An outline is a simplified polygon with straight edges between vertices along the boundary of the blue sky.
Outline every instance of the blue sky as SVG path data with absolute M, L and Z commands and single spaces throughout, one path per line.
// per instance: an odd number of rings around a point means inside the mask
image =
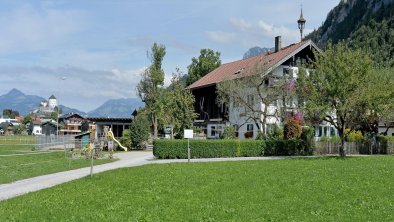
M 185 73 L 192 57 L 197 57 L 201 48 L 210 48 L 221 53 L 222 63 L 241 59 L 244 52 L 253 46 L 272 47 L 276 36 L 281 34 L 284 46 L 299 41 L 299 33 L 296 21 L 299 16 L 301 3 L 303 7 L 307 33 L 321 25 L 330 9 L 338 4 L 340 0 L 327 0 L 323 1 L 309 0 L 298 1 L 284 0 L 280 1 L 266 0 L 207 0 L 193 1 L 171 0 L 137 0 L 35 1 L 0 0 L 0 94 L 4 94 L 15 87 L 25 93 L 48 97 L 52 94 L 56 95 L 62 104 L 89 112 L 109 99 L 136 97 L 135 87 L 140 78 L 140 73 L 151 63 L 145 54 L 154 42 L 165 44 L 167 51 L 163 65 L 166 75 L 166 83 L 170 80 L 171 74 L 178 68 Z

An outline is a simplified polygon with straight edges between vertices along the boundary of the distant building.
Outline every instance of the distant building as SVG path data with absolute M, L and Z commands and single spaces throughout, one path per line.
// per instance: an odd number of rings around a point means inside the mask
M 76 113 L 68 113 L 70 114 L 66 114 L 59 117 L 59 127 L 62 129 L 59 129 L 59 135 L 78 135 L 82 133 L 82 125 L 85 121 L 89 124 L 88 131 L 90 131 L 94 130 L 94 125 L 90 123 L 88 119 L 87 118 Z
M 51 95 L 48 100 L 48 105 L 50 108 L 55 109 L 55 107 L 59 106 L 58 105 L 56 97 L 53 95 Z
M 42 117 L 49 116 L 51 113 L 56 112 L 57 112 L 58 103 L 56 97 L 53 95 L 52 95 L 46 100 L 44 99 L 40 104 L 38 108 L 31 112 L 37 116 Z

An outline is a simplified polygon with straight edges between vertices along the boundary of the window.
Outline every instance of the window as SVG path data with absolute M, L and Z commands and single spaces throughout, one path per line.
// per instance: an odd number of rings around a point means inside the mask
M 254 102 L 254 95 L 248 95 L 247 97 L 247 101 L 248 105 L 254 106 L 252 105 L 256 104 Z
M 336 136 L 336 132 L 334 127 L 331 127 L 331 133 L 330 131 L 331 136 Z
M 247 130 L 244 134 L 244 136 L 246 139 L 251 138 L 253 138 L 253 125 L 255 124 L 247 124 Z
M 253 125 L 255 124 L 247 124 L 247 131 L 250 132 L 252 131 L 253 133 Z
M 283 68 L 283 75 L 290 75 L 292 73 L 290 68 Z

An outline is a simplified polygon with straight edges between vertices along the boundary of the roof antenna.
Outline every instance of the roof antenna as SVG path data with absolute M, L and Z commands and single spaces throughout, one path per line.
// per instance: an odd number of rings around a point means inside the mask
M 302 3 L 301 6 L 301 13 L 300 17 L 297 22 L 298 22 L 298 27 L 300 31 L 301 38 L 301 42 L 303 38 L 303 31 L 305 27 L 306 20 L 304 19 L 303 14 Z

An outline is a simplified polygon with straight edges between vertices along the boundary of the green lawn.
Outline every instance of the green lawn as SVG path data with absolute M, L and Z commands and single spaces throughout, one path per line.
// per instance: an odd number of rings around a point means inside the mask
M 8 156 L 0 156 L 0 184 L 12 182 L 18 180 L 32 177 L 42 175 L 53 173 L 90 166 L 90 161 L 83 158 L 77 159 L 65 158 L 65 153 L 61 151 L 57 152 L 48 152 L 50 153 L 37 152 L 29 153 L 28 155 Z M 95 160 L 94 163 L 96 165 L 111 162 L 114 160 L 104 159 L 99 160 Z
M 34 136 L 0 136 L 0 155 L 7 154 L 13 154 L 31 152 L 33 147 L 34 147 L 35 141 L 35 140 Z
M 7 183 L 22 179 L 53 173 L 90 166 L 90 161 L 83 158 L 79 159 L 75 159 L 65 158 L 66 155 L 68 157 L 72 154 L 68 153 L 66 154 L 62 151 L 55 152 L 35 151 L 31 150 L 34 146 L 34 136 L 0 136 L 0 184 Z M 94 164 L 101 164 L 110 162 L 115 160 L 102 159 L 104 160 L 95 160 Z
M 51 188 L 5 201 L 0 202 L 0 217 L 5 221 L 171 221 L 394 221 L 394 156 L 376 156 L 372 157 L 291 159 L 283 160 L 229 162 L 152 165 L 115 170 L 95 175 L 92 179 L 88 177 Z

